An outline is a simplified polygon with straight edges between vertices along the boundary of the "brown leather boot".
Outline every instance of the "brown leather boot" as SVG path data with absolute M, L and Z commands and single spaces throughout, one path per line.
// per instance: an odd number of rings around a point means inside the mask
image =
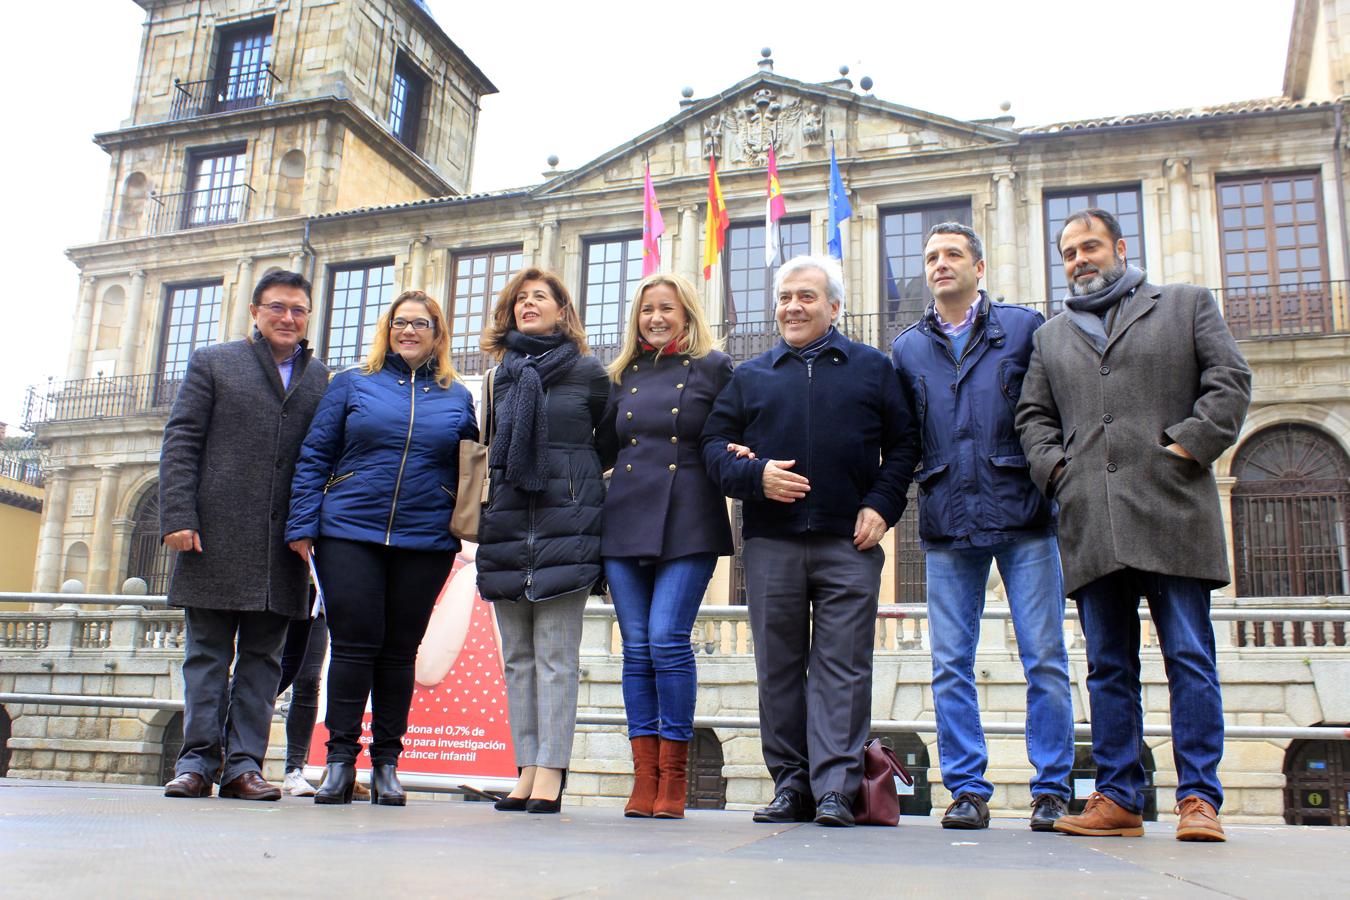
M 653 815 L 657 818 L 683 818 L 685 813 L 685 804 L 687 789 L 687 773 L 688 741 L 674 741 L 661 738 L 660 742 L 659 755 L 660 783 Z
M 651 817 L 657 797 L 659 784 L 659 756 L 661 740 L 655 735 L 643 735 L 630 739 L 634 764 L 634 780 L 632 790 L 624 812 L 625 817 Z
M 1143 836 L 1142 816 L 1130 812 L 1102 794 L 1094 792 L 1089 798 L 1082 814 L 1063 816 L 1054 821 L 1054 830 L 1066 834 L 1085 836 Z
M 1226 842 L 1226 836 L 1219 821 L 1218 813 L 1212 805 L 1198 796 L 1187 796 L 1179 801 L 1175 811 L 1180 816 L 1176 832 L 1176 839 L 1180 841 Z

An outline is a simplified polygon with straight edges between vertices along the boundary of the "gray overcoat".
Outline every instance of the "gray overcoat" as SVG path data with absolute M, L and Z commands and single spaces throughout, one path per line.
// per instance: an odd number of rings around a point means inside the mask
M 1161 287 L 1144 282 L 1123 308 L 1102 354 L 1063 312 L 1038 329 L 1016 414 L 1016 424 L 1035 484 L 1060 502 L 1059 538 L 1066 591 L 1069 595 L 1098 578 L 1125 567 L 1169 575 L 1192 577 L 1223 585 L 1230 580 L 1220 502 L 1211 465 L 1236 440 L 1251 396 L 1251 373 L 1209 291 L 1189 284 Z M 1174 441 L 1196 457 L 1192 462 L 1164 448 Z M 1049 491 L 1046 483 L 1060 462 L 1066 466 Z
M 234 611 L 268 611 L 295 618 L 308 613 L 308 567 L 286 544 L 284 537 L 292 476 L 300 447 L 328 380 L 328 370 L 306 347 L 295 361 L 288 391 L 284 389 L 268 344 L 260 339 L 211 345 L 194 351 L 165 429 L 160 465 L 161 535 L 192 528 L 199 533 L 204 552 L 177 553 L 169 594 L 171 605 Z

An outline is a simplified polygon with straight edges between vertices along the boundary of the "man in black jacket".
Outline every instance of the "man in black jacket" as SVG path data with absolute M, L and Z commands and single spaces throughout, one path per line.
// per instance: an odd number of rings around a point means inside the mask
M 781 266 L 776 279 L 776 316 L 782 339 L 776 347 L 739 366 L 715 405 L 703 431 L 702 450 L 707 469 L 728 496 L 743 500 L 744 561 L 757 669 L 763 753 L 775 783 L 774 802 L 754 814 L 755 822 L 815 821 L 823 825 L 853 825 L 851 805 L 862 778 L 861 751 L 870 723 L 872 654 L 883 553 L 878 543 L 904 510 L 908 485 L 918 457 L 917 437 L 888 359 L 880 351 L 847 339 L 834 328 L 844 297 L 839 265 L 828 258 L 798 257 Z

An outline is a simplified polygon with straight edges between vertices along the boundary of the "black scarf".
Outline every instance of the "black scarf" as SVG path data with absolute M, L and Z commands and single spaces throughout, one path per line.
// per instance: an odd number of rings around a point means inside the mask
M 544 390 L 564 377 L 581 357 L 578 345 L 559 332 L 535 337 L 512 329 L 506 333 L 505 340 L 508 348 L 496 375 L 496 389 L 507 390 L 496 402 L 494 432 L 491 444 L 490 466 L 505 468 L 506 481 L 521 490 L 532 493 L 544 490 L 547 482 L 546 454 L 540 451 L 548 445 L 548 425 Z
M 1074 325 L 1090 339 L 1099 353 L 1104 353 L 1110 332 L 1118 313 L 1117 307 L 1144 281 L 1145 273 L 1137 267 L 1127 266 L 1124 273 L 1119 279 L 1096 292 L 1086 295 L 1069 297 L 1065 302 Z

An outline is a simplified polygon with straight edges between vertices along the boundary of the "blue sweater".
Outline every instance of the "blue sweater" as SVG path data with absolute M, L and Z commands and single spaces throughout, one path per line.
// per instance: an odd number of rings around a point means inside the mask
M 448 531 L 458 481 L 458 442 L 479 436 L 471 393 L 458 381 L 443 389 L 434 381 L 434 373 L 426 364 L 413 373 L 400 355 L 391 352 L 381 370 L 366 376 L 354 367 L 335 375 L 318 407 L 301 450 L 292 485 L 286 540 L 323 537 L 382 544 L 413 550 L 458 551 L 460 544 Z
M 736 368 L 730 382 L 717 399 L 703 431 L 702 452 L 707 471 L 728 496 L 743 500 L 743 535 L 784 537 L 815 533 L 852 537 L 860 508 L 871 507 L 893 526 L 906 508 L 906 492 L 920 453 L 917 432 L 901 395 L 896 375 L 885 354 L 834 332 L 823 350 L 808 364 L 783 343 Z M 791 470 L 808 478 L 812 489 L 802 500 L 787 504 L 764 499 L 762 476 L 769 459 L 797 461 Z M 725 449 L 729 441 L 751 447 L 757 459 L 737 459 Z

